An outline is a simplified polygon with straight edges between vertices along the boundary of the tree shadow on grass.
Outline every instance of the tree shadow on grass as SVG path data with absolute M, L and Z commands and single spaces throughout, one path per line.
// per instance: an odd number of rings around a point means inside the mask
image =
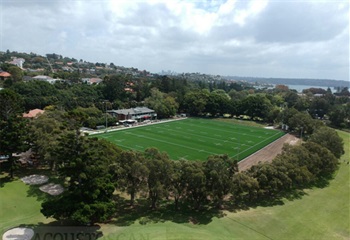
M 11 178 L 9 172 L 9 166 L 7 166 L 4 164 L 2 164 L 0 170 L 0 188 L 5 186 L 5 184 L 13 181 L 21 179 L 21 178 L 35 174 L 40 175 L 52 175 L 52 173 L 50 170 L 46 169 L 39 169 L 24 167 L 18 167 L 14 172 L 14 176 L 15 177 Z
M 117 208 L 116 217 L 108 223 L 120 226 L 128 226 L 136 222 L 140 223 L 141 225 L 145 225 L 151 223 L 156 223 L 170 221 L 176 223 L 207 224 L 211 222 L 213 217 L 217 217 L 219 218 L 224 216 L 222 211 L 210 205 L 204 205 L 200 210 L 196 210 L 192 208 L 190 204 L 186 202 L 179 203 L 179 209 L 175 210 L 173 201 L 164 201 L 160 203 L 158 209 L 150 209 L 150 202 L 146 199 L 139 199 L 136 204 L 132 208 L 129 204 L 129 201 L 119 198 L 117 202 Z
M 12 180 L 9 175 L 3 174 L 0 173 L 1 174 L 0 177 L 0 188 L 4 187 L 6 183 L 11 182 Z
M 179 209 L 175 210 L 174 201 L 164 201 L 160 203 L 158 208 L 154 210 L 150 209 L 150 202 L 146 199 L 138 199 L 133 208 L 129 205 L 129 201 L 124 198 L 118 196 L 115 200 L 117 205 L 116 216 L 110 223 L 119 226 L 128 226 L 137 222 L 142 225 L 153 223 L 170 221 L 176 223 L 204 224 L 209 224 L 214 217 L 220 218 L 225 216 L 224 210 L 231 212 L 237 212 L 243 210 L 249 210 L 250 208 L 280 206 L 284 205 L 284 201 L 288 200 L 289 201 L 300 199 L 307 193 L 299 189 L 295 189 L 282 192 L 272 195 L 265 195 L 258 198 L 249 199 L 248 195 L 239 199 L 236 199 L 232 196 L 223 203 L 223 209 L 223 210 L 217 208 L 214 203 L 205 203 L 199 211 L 192 208 L 193 204 L 184 201 L 179 204 Z
M 235 212 L 243 210 L 249 210 L 250 208 L 265 207 L 281 206 L 285 204 L 284 202 L 285 200 L 292 201 L 300 199 L 305 195 L 307 195 L 307 194 L 304 190 L 298 189 L 295 189 L 287 191 L 281 192 L 272 196 L 266 195 L 258 198 L 250 199 L 249 200 L 249 196 L 244 197 L 239 199 L 235 199 L 233 195 L 229 200 L 225 202 L 225 209 L 231 212 Z
M 36 168 L 24 167 L 20 167 L 20 168 L 16 170 L 14 174 L 16 178 L 21 178 L 32 175 L 36 174 L 37 175 L 44 175 L 48 176 L 52 175 L 52 171 L 48 169 L 44 168 Z
M 62 182 L 63 182 L 61 179 L 54 177 L 51 178 L 49 178 L 49 180 L 47 183 L 35 185 L 29 185 L 29 189 L 27 191 L 27 196 L 30 197 L 36 197 L 38 201 L 43 201 L 47 199 L 57 197 L 41 190 L 40 191 L 40 187 L 45 185 L 49 183 L 59 184 L 63 185 Z
M 29 189 L 27 191 L 27 196 L 30 197 L 36 197 L 38 201 L 43 201 L 51 197 L 53 197 L 47 193 L 44 192 L 40 190 L 40 186 L 43 186 L 41 185 L 29 185 Z

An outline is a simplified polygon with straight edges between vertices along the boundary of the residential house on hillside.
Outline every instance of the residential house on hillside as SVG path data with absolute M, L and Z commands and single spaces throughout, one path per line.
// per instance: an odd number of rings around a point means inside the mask
M 3 71 L 0 71 L 0 79 L 3 80 L 4 80 L 11 77 L 11 74 L 7 72 Z
M 44 113 L 46 111 L 39 109 L 34 109 L 32 110 L 31 110 L 27 113 L 23 113 L 23 117 L 26 118 L 37 118 L 39 115 Z
M 82 82 L 85 83 L 86 83 L 90 85 L 97 85 L 103 81 L 101 78 L 82 78 Z
M 107 111 L 108 113 L 114 117 L 116 117 L 117 121 L 126 120 L 132 120 L 141 121 L 151 119 L 155 119 L 157 116 L 156 112 L 153 110 L 146 107 L 138 107 L 134 108 L 126 109 L 115 110 L 111 110 Z
M 53 84 L 57 81 L 61 79 L 55 79 L 49 76 L 43 75 L 38 75 L 32 78 L 34 80 L 45 81 L 50 83 Z
M 25 61 L 26 60 L 22 58 L 18 58 L 14 57 L 13 56 L 12 61 L 10 61 L 7 63 L 15 65 L 20 68 L 23 69 L 23 65 Z

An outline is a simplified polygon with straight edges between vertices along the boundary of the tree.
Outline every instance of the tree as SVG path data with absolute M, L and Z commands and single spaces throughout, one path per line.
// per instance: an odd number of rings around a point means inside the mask
M 248 171 L 251 177 L 256 178 L 259 184 L 258 196 L 265 198 L 278 197 L 281 191 L 290 189 L 292 182 L 286 173 L 287 172 L 282 172 L 278 171 L 274 165 L 268 163 L 259 164 L 254 166 Z
M 149 193 L 149 197 L 151 201 L 151 208 L 156 210 L 158 201 L 163 197 L 169 195 L 169 190 L 171 185 L 171 181 L 170 177 L 172 174 L 172 166 L 171 161 L 166 153 L 161 153 L 158 149 L 154 148 L 149 148 L 145 150 L 146 163 L 149 173 L 147 179 L 148 189 Z
M 305 110 L 309 109 L 311 100 L 310 99 L 312 98 L 310 98 L 306 95 L 307 96 L 299 97 L 294 105 L 295 109 L 297 109 L 297 110 L 302 112 L 303 111 L 307 111 Z
M 326 148 L 332 153 L 333 153 L 335 157 L 339 159 L 344 153 L 344 144 L 342 139 L 335 130 L 327 127 L 323 127 L 318 129 L 312 135 L 309 140 L 309 141 L 314 142 Z
M 175 210 L 178 210 L 178 207 L 180 199 L 184 197 L 186 192 L 187 182 L 186 176 L 185 173 L 185 168 L 187 167 L 188 163 L 187 161 L 183 160 L 180 160 L 176 161 L 171 161 L 173 170 L 170 179 L 171 183 L 170 192 L 174 198 Z
M 8 69 L 8 71 L 11 75 L 11 77 L 13 81 L 13 83 L 19 82 L 22 81 L 23 76 L 23 72 L 22 69 L 16 66 L 10 66 Z
M 228 155 L 213 155 L 209 156 L 207 160 L 203 165 L 206 178 L 206 187 L 209 194 L 216 203 L 218 208 L 222 208 L 223 199 L 226 195 L 230 193 L 232 185 L 232 179 L 234 174 L 238 171 L 238 167 L 237 162 L 229 158 Z
M 228 95 L 222 90 L 216 90 L 212 92 L 211 92 L 207 101 L 206 106 L 206 112 L 210 113 L 213 118 L 218 113 L 222 115 L 223 114 L 228 113 L 230 109 L 229 110 L 230 99 Z
M 187 181 L 187 187 L 186 196 L 191 200 L 194 202 L 194 208 L 198 210 L 206 199 L 208 193 L 206 187 L 206 176 L 204 171 L 203 166 L 200 162 L 189 162 L 184 169 L 184 174 Z
M 314 97 L 312 101 L 311 102 L 310 106 L 309 111 L 312 116 L 317 119 L 318 118 L 323 118 L 325 114 L 327 114 L 330 107 L 330 105 L 326 99 L 319 97 Z
M 287 124 L 288 126 L 288 123 L 289 119 L 295 115 L 296 114 L 300 112 L 294 108 L 286 108 L 284 109 L 280 112 L 280 113 L 278 117 L 278 120 L 283 124 Z
M 18 94 L 9 89 L 5 89 L 0 91 L 0 150 L 1 154 L 10 156 L 8 160 L 10 164 L 10 177 L 13 178 L 13 173 L 15 166 L 15 162 L 16 158 L 12 154 L 22 152 L 29 148 L 27 140 L 27 121 L 22 116 L 22 100 Z
M 257 180 L 245 172 L 239 172 L 241 173 L 236 173 L 233 177 L 232 182 L 232 186 L 231 191 L 235 200 L 238 201 L 246 201 L 244 200 L 252 201 L 257 197 L 257 193 L 259 188 L 259 184 Z
M 299 113 L 297 113 L 289 118 L 287 122 L 287 124 L 292 132 L 294 130 L 298 132 L 300 131 L 302 133 L 299 135 L 306 134 L 312 134 L 317 125 L 320 123 L 323 124 L 320 122 L 316 122 L 316 120 L 312 119 L 312 117 L 307 113 L 297 112 Z
M 52 217 L 58 220 L 70 219 L 81 224 L 92 224 L 98 222 L 104 222 L 110 219 L 116 210 L 112 198 L 115 187 L 113 177 L 110 170 L 114 159 L 118 158 L 120 150 L 112 144 L 104 140 L 99 140 L 95 138 L 85 138 L 77 135 L 73 132 L 64 135 L 59 141 L 56 151 L 56 153 L 62 161 L 58 169 L 59 175 L 64 179 L 68 179 L 66 192 L 55 198 L 50 198 L 43 202 L 41 212 L 47 217 Z
M 287 105 L 289 108 L 294 107 L 297 102 L 299 98 L 299 97 L 297 93 L 298 92 L 292 91 L 291 90 L 289 91 L 284 95 L 284 99 L 287 104 Z
M 344 128 L 349 128 L 350 126 L 350 103 L 349 103 L 342 105 L 338 105 L 336 106 L 332 109 L 331 110 L 329 114 L 329 119 L 331 122 L 333 126 Z
M 160 118 L 167 118 L 175 115 L 178 109 L 179 105 L 174 98 L 169 95 L 165 94 L 161 92 L 157 89 L 152 87 L 151 92 L 151 96 L 145 99 L 145 105 L 154 110 Z
M 114 102 L 116 100 L 122 100 L 126 97 L 125 86 L 127 80 L 123 77 L 116 75 L 112 75 L 110 76 L 106 76 L 103 81 L 103 87 L 102 91 L 104 98 L 110 101 L 110 102 Z
M 119 189 L 127 192 L 130 196 L 130 205 L 133 206 L 135 199 L 137 193 L 146 188 L 147 182 L 147 178 L 149 174 L 149 171 L 146 165 L 146 161 L 143 153 L 134 151 L 123 151 L 120 156 L 119 160 L 119 164 L 121 165 L 120 173 L 118 175 L 119 180 L 118 181 L 118 185 Z
M 209 92 L 206 90 L 199 90 L 195 91 L 191 91 L 187 93 L 186 94 L 184 98 L 183 105 L 184 110 L 188 112 L 190 114 L 196 116 L 202 115 L 205 111 L 205 109 L 209 96 Z
M 240 101 L 246 98 L 248 94 L 246 91 L 236 91 L 235 89 L 231 89 L 228 94 L 231 98 L 233 100 Z
M 242 100 L 240 108 L 241 108 L 243 113 L 248 116 L 252 119 L 257 118 L 265 119 L 268 115 L 272 108 L 272 104 L 271 103 L 266 97 L 266 96 L 259 94 L 253 94 L 255 95 L 250 95 L 246 98 Z
M 32 146 L 32 150 L 39 154 L 40 158 L 43 162 L 49 162 L 50 167 L 51 171 L 56 169 L 56 164 L 58 160 L 53 152 L 54 149 L 58 143 L 59 138 L 64 134 L 65 134 L 67 130 L 64 125 L 64 111 L 53 110 L 55 111 L 46 110 L 44 114 L 42 114 L 38 117 L 29 122 L 29 128 L 30 142 Z
M 338 159 L 335 156 L 335 155 L 330 152 L 327 148 L 320 145 L 316 143 L 309 141 L 302 145 L 313 155 L 312 158 L 313 162 L 314 162 L 319 165 L 312 167 L 319 169 L 319 174 L 318 172 L 317 177 L 321 178 L 331 176 L 337 168 L 338 163 Z
M 304 160 L 309 160 L 309 154 L 305 150 L 305 149 L 298 146 L 294 147 L 290 147 L 294 149 L 293 150 L 297 149 L 299 151 L 290 151 L 290 148 L 284 149 L 283 153 L 279 155 L 274 159 L 272 163 L 275 167 L 277 171 L 285 173 L 291 179 L 292 183 L 290 187 L 293 188 L 302 188 L 306 186 L 312 182 L 315 178 L 314 174 L 309 171 L 309 169 L 316 170 L 311 168 L 309 162 Z
M 25 110 L 29 110 L 33 109 L 38 108 L 42 109 L 47 106 L 56 104 L 58 100 L 58 91 L 55 86 L 47 82 L 43 81 L 32 81 L 28 82 L 19 82 L 13 85 L 11 88 L 12 89 L 23 97 Z M 72 99 L 66 99 L 71 100 Z

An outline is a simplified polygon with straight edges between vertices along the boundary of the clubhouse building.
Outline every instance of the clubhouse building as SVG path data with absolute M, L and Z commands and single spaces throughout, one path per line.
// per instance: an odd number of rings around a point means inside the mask
M 145 120 L 152 120 L 157 118 L 157 115 L 155 111 L 146 107 L 135 107 L 137 108 L 123 109 L 115 110 L 111 110 L 107 111 L 109 114 L 116 118 L 117 121 L 133 120 L 136 121 L 141 122 Z

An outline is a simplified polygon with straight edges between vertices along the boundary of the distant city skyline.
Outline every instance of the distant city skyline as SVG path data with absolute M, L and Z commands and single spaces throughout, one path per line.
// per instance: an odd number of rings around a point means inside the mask
M 93 62 L 110 63 L 121 66 L 132 67 L 156 73 L 169 70 L 175 72 L 196 72 L 217 75 L 295 78 L 332 79 L 349 81 L 349 2 L 345 0 L 331 1 L 279 1 L 257 0 L 253 1 L 213 0 L 200 1 L 158 0 L 113 1 L 109 0 L 94 1 L 66 0 L 1 0 L 0 5 L 0 51 L 32 52 L 43 55 L 53 53 Z

